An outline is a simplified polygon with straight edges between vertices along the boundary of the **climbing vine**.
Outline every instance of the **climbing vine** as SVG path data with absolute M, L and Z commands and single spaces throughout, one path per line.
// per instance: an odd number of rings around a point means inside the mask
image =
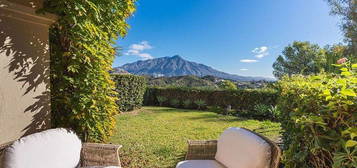
M 84 141 L 90 141 L 95 142 L 106 141 L 112 133 L 115 124 L 114 115 L 118 113 L 118 108 L 115 102 L 116 100 L 115 85 L 109 74 L 116 52 L 116 47 L 114 47 L 114 42 L 117 38 L 125 36 L 128 26 L 126 19 L 131 16 L 135 9 L 135 4 L 134 0 L 47 0 L 44 4 L 44 11 L 58 15 L 58 21 L 51 27 L 50 32 L 51 60 L 51 91 L 52 125 L 55 127 L 63 127 L 70 128 L 76 131 Z

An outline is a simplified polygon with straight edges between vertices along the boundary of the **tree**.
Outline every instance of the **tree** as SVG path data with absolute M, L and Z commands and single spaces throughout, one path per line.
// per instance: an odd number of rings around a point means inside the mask
M 237 85 L 233 82 L 229 80 L 224 80 L 219 83 L 219 87 L 223 89 L 233 90 L 237 90 Z
M 311 44 L 308 42 L 300 42 L 296 41 L 292 44 L 285 47 L 282 53 L 273 64 L 273 69 L 274 69 L 273 73 L 278 79 L 284 75 L 302 74 L 305 75 L 313 74 L 322 71 L 326 63 L 325 54 L 325 50 L 321 48 L 315 44 Z
M 337 73 L 339 72 L 339 68 L 335 66 L 332 65 L 335 64 L 336 64 L 337 60 L 342 58 L 345 57 L 346 57 L 347 53 L 348 47 L 344 45 L 339 44 L 337 45 L 331 45 L 333 46 L 328 45 L 324 47 L 324 48 L 326 52 L 326 56 L 325 54 L 326 60 L 326 64 L 324 68 L 325 72 L 333 73 Z M 349 57 L 349 59 L 353 59 L 351 58 Z
M 341 28 L 344 33 L 346 40 L 349 44 L 350 48 L 350 54 L 356 58 L 357 56 L 357 0 L 327 0 L 331 7 L 331 14 L 341 16 L 342 18 Z
M 114 115 L 118 113 L 118 108 L 115 102 L 116 100 L 115 84 L 111 79 L 109 72 L 115 57 L 115 49 L 113 46 L 116 38 L 125 36 L 128 27 L 126 20 L 135 10 L 134 0 L 46 0 L 44 4 L 44 11 L 56 14 L 59 20 L 52 26 L 50 31 L 51 65 L 51 91 L 52 123 L 54 127 L 64 127 L 73 129 L 85 141 L 106 141 L 112 133 L 115 126 L 115 120 Z

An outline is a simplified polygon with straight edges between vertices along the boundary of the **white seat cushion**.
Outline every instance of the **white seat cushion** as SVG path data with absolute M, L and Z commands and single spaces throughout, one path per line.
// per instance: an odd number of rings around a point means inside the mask
M 223 132 L 218 140 L 217 147 L 217 151 L 215 159 L 224 165 L 229 168 L 268 168 L 270 163 L 271 151 L 270 145 L 263 139 L 256 135 L 244 129 L 240 128 L 232 128 L 227 129 Z
M 30 135 L 22 138 L 16 141 L 9 147 L 5 150 L 3 164 L 3 168 L 74 168 L 78 166 L 80 159 L 80 154 L 82 145 L 80 140 L 75 133 L 61 128 L 52 129 Z
M 223 165 L 214 160 L 187 160 L 185 161 L 179 162 L 176 167 L 177 168 L 226 168 Z

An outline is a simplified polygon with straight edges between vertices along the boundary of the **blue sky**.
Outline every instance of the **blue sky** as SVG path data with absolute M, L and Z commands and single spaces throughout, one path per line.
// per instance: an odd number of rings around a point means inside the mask
M 122 47 L 122 56 L 117 57 L 114 62 L 113 67 L 144 59 L 172 56 L 177 54 L 188 60 L 201 63 L 222 71 L 239 75 L 272 77 L 272 64 L 285 46 L 295 41 L 309 41 L 320 45 L 333 44 L 343 42 L 343 37 L 338 25 L 339 19 L 335 16 L 330 16 L 328 4 L 323 0 L 199 0 L 137 0 L 137 10 L 128 21 L 131 27 L 126 37 L 117 41 L 117 45 Z

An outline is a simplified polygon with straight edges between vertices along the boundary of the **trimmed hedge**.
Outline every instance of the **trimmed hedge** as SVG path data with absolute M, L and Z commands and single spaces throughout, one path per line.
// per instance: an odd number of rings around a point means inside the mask
M 147 82 L 145 77 L 135 75 L 127 74 L 113 74 L 112 77 L 116 84 L 116 90 L 118 98 L 116 102 L 119 107 L 120 112 L 124 112 L 136 109 L 141 107 L 143 103 L 143 97 L 147 86 Z
M 306 77 L 302 76 L 285 77 L 278 83 L 280 87 L 280 94 L 278 106 L 281 112 L 281 120 L 283 131 L 283 139 L 285 151 L 284 150 L 283 161 L 288 168 L 303 168 L 307 167 L 324 168 L 349 168 L 357 166 L 357 93 L 357 73 L 347 68 L 341 68 L 343 75 L 329 74 L 322 74 L 318 76 L 310 76 Z M 357 63 L 353 67 L 357 68 Z
M 272 89 L 238 90 L 213 90 L 190 88 L 148 88 L 144 97 L 144 105 L 152 105 L 156 106 L 161 104 L 165 106 L 172 106 L 171 100 L 177 99 L 179 101 L 179 105 L 175 105 L 175 107 L 202 109 L 216 107 L 222 109 L 226 109 L 229 105 L 234 111 L 230 114 L 237 115 L 245 115 L 251 111 L 255 111 L 255 106 L 259 104 L 263 104 L 269 106 L 273 106 L 276 104 L 277 96 L 277 92 Z M 158 101 L 158 96 L 159 98 L 163 97 L 168 100 L 160 104 Z M 202 108 L 202 102 L 204 105 Z

